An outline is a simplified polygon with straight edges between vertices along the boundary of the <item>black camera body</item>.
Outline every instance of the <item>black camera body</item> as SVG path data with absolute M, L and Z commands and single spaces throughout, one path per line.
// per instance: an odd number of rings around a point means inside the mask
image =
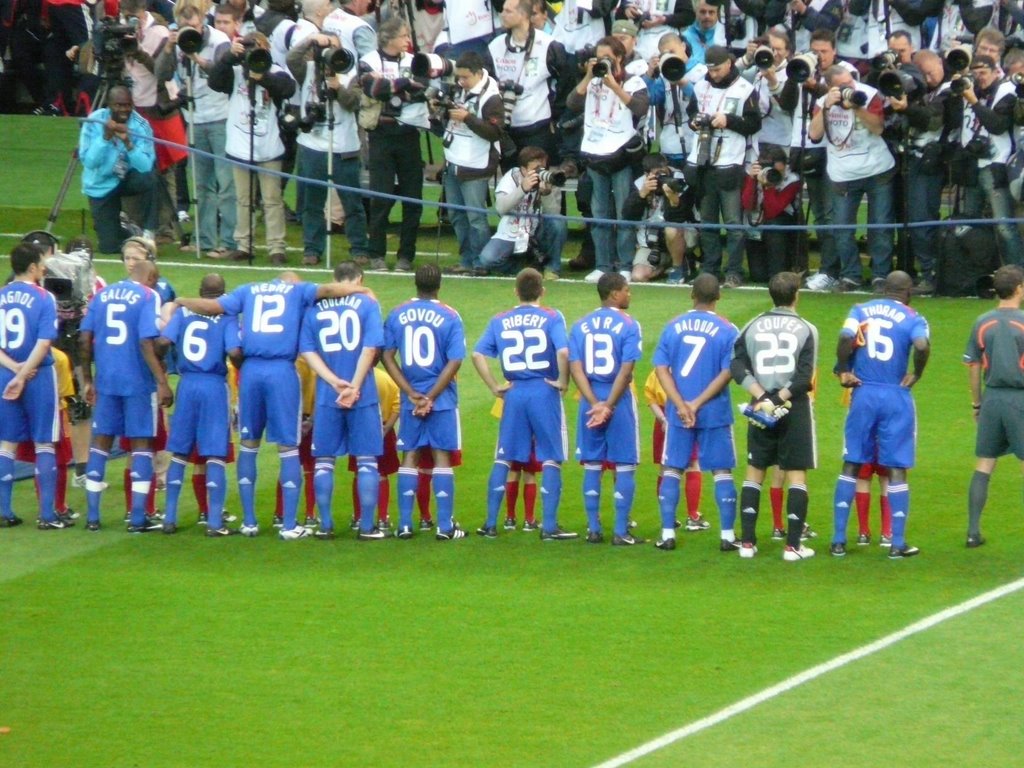
M 198 53 L 202 49 L 205 38 L 205 34 L 191 27 L 183 27 L 178 31 L 177 42 L 178 48 L 185 54 L 190 55 Z
M 977 135 L 972 137 L 964 147 L 965 152 L 971 157 L 978 160 L 989 159 L 994 155 L 994 149 L 990 137 L 986 136 Z
M 968 75 L 963 75 L 950 81 L 950 92 L 955 95 L 962 96 L 965 91 L 974 86 L 974 79 Z
M 110 78 L 115 77 L 120 78 L 124 69 L 126 57 L 133 55 L 138 51 L 138 39 L 136 35 L 136 25 L 124 24 L 116 17 L 106 17 L 95 25 L 93 35 L 93 50 L 102 76 Z
M 698 113 L 691 118 L 690 125 L 693 130 L 698 132 L 703 131 L 711 131 L 713 116 L 706 113 Z
M 603 57 L 595 63 L 592 69 L 593 77 L 602 78 L 614 72 L 614 64 L 613 60 L 607 57 Z
M 305 112 L 298 121 L 298 129 L 305 133 L 309 133 L 317 124 L 326 122 L 327 118 L 327 109 L 325 104 L 321 102 L 307 102 L 305 106 Z

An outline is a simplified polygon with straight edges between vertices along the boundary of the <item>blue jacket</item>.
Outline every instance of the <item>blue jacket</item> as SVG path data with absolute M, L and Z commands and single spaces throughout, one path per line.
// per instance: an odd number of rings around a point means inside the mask
M 125 157 L 129 168 L 141 173 L 151 172 L 155 164 L 155 153 L 152 128 L 146 120 L 136 112 L 132 112 L 128 121 L 128 129 L 133 145 L 131 152 L 127 150 L 123 142 L 116 137 L 108 141 L 104 137 L 104 126 L 110 118 L 110 109 L 104 108 L 92 113 L 82 127 L 79 142 L 79 157 L 83 165 L 82 188 L 85 195 L 92 198 L 104 197 L 114 191 L 120 181 L 114 170 L 119 157 Z

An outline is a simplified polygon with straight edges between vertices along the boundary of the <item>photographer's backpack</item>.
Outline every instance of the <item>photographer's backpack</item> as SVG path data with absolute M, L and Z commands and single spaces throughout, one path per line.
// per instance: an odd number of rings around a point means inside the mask
M 937 263 L 937 278 L 936 295 L 951 297 L 977 297 L 984 292 L 992 274 L 1001 265 L 994 228 L 990 226 L 979 226 L 961 225 L 944 227 L 940 233 Z

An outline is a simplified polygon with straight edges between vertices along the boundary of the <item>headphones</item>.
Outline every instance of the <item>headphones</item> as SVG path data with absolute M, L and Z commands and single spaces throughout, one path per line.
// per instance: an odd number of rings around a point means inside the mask
M 59 240 L 56 236 L 45 230 L 36 230 L 28 233 L 23 237 L 22 242 L 39 246 L 45 249 L 51 249 L 55 252 L 59 250 Z
M 121 245 L 122 259 L 123 261 L 125 248 L 132 245 L 139 247 L 146 252 L 146 261 L 155 262 L 156 258 L 156 251 L 155 244 L 149 239 L 139 236 L 134 236 L 126 239 Z

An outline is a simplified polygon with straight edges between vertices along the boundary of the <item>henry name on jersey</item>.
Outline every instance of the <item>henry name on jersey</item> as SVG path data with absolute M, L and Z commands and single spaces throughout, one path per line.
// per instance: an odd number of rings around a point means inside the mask
M 250 293 L 255 295 L 264 294 L 287 294 L 293 290 L 298 284 L 275 281 L 274 282 L 258 283 L 253 283 L 248 285 Z

